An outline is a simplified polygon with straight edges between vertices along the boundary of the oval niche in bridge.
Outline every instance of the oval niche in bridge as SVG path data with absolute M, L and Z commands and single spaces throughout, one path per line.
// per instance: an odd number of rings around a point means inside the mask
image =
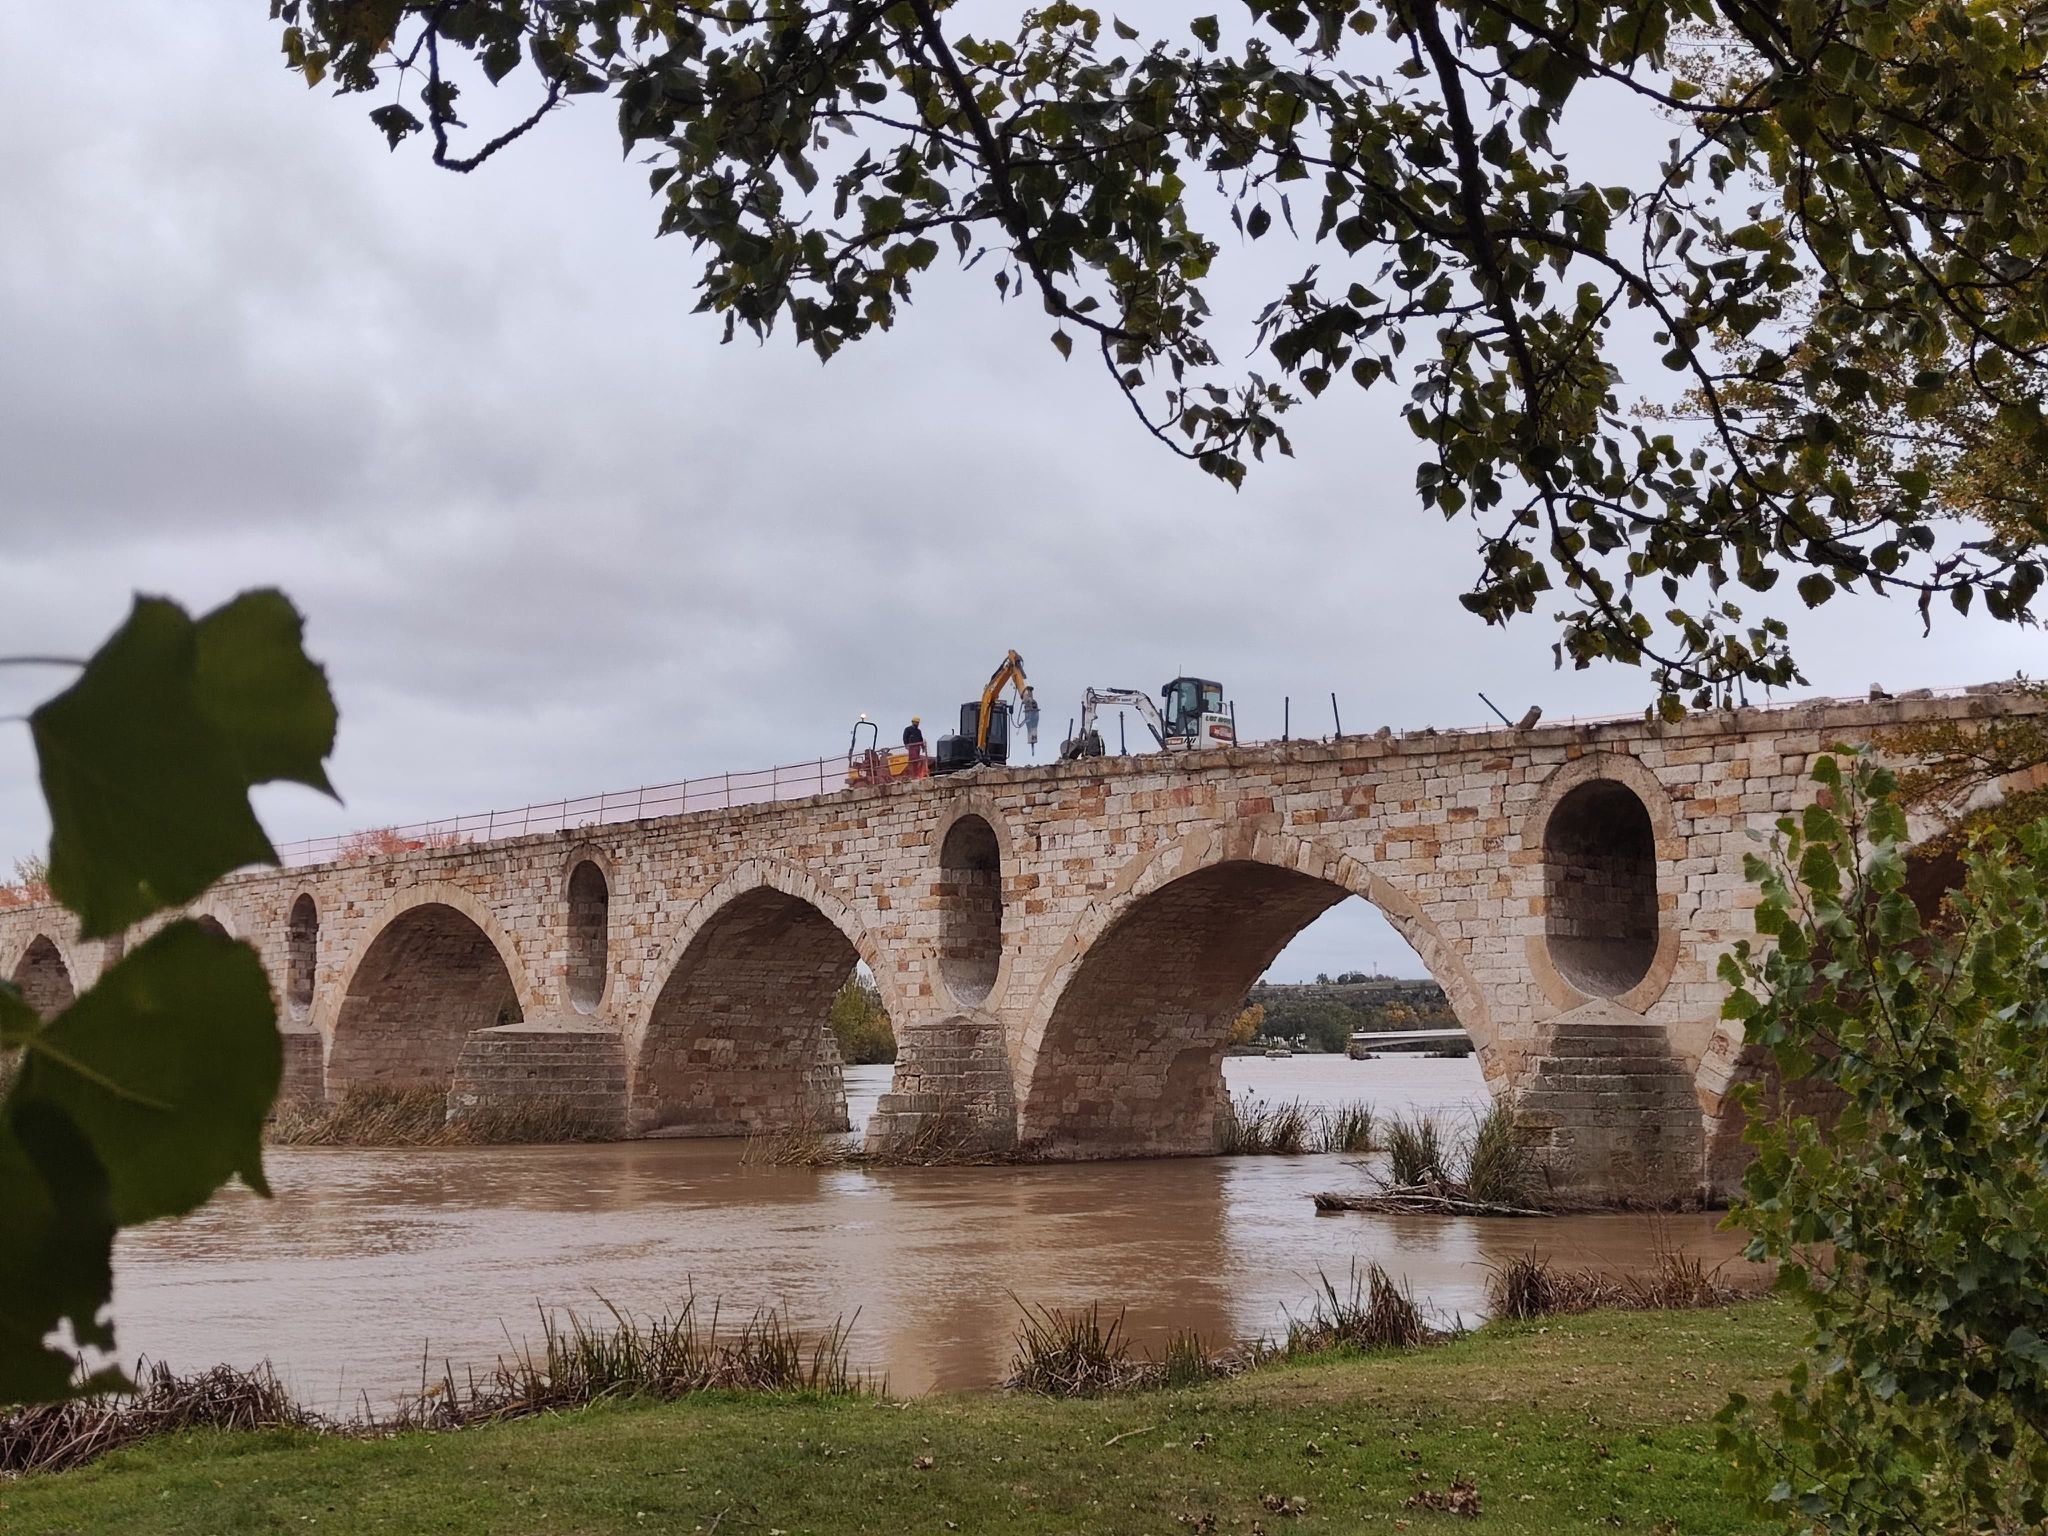
M 567 987 L 570 1004 L 580 1012 L 593 1012 L 603 995 L 607 971 L 609 894 L 605 874 L 594 862 L 586 859 L 576 865 L 568 880 L 568 946 Z
M 960 817 L 948 831 L 941 848 L 939 883 L 939 959 L 942 978 L 956 999 L 966 1006 L 980 1003 L 991 993 L 1000 966 L 1002 939 L 1001 854 L 996 832 L 983 817 L 971 814 Z
M 1554 806 L 1544 831 L 1545 927 L 1550 958 L 1558 973 L 1572 986 L 1591 996 L 1617 997 L 1643 981 L 1656 957 L 1658 942 L 1658 902 L 1655 836 L 1649 812 L 1632 788 L 1614 780 L 1594 779 L 1571 789 Z
M 310 893 L 301 893 L 290 910 L 287 928 L 286 1002 L 293 1018 L 303 1020 L 309 1013 L 313 999 L 318 947 L 319 923 L 317 907 Z

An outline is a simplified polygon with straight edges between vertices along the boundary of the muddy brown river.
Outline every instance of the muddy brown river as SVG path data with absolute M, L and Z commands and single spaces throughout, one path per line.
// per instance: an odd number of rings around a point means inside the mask
M 420 1384 L 422 1361 L 484 1364 L 539 1333 L 538 1310 L 662 1312 L 690 1293 L 740 1315 L 771 1305 L 807 1329 L 850 1319 L 853 1360 L 903 1394 L 987 1386 L 1005 1373 L 1019 1302 L 1120 1307 L 1140 1342 L 1190 1328 L 1216 1343 L 1278 1332 L 1311 1301 L 1322 1274 L 1344 1283 L 1353 1266 L 1379 1261 L 1441 1319 L 1482 1317 L 1487 1266 L 1533 1247 L 1564 1262 L 1623 1270 L 1642 1263 L 1658 1241 L 1720 1260 L 1740 1247 L 1713 1215 L 1468 1219 L 1317 1214 L 1307 1196 L 1319 1189 L 1365 1187 L 1367 1174 L 1339 1155 L 1190 1159 L 962 1169 L 816 1170 L 741 1167 L 739 1142 L 662 1140 L 583 1147 L 400 1150 L 274 1149 L 266 1159 L 277 1198 L 267 1202 L 235 1187 L 189 1218 L 125 1234 L 118 1253 L 116 1305 L 123 1349 L 189 1368 L 270 1360 L 303 1400 L 328 1410 L 382 1404 Z M 1301 1056 L 1228 1062 L 1232 1090 L 1315 1104 L 1367 1100 L 1382 1117 L 1426 1108 L 1463 1125 L 1487 1098 L 1475 1061 L 1396 1056 L 1367 1061 Z M 888 1067 L 850 1069 L 848 1098 L 857 1125 L 887 1085 Z

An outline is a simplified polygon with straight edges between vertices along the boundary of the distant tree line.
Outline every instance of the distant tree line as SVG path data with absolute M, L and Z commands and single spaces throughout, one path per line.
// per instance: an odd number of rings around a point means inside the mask
M 1378 1032 L 1459 1027 L 1441 988 L 1434 981 L 1390 978 L 1347 971 L 1334 978 L 1320 975 L 1314 984 L 1257 984 L 1248 995 L 1233 1036 L 1234 1043 L 1249 1046 L 1258 1041 L 1305 1040 L 1311 1049 L 1334 1052 L 1344 1051 L 1353 1032 Z M 1246 1020 L 1255 1014 L 1257 1024 L 1247 1032 Z

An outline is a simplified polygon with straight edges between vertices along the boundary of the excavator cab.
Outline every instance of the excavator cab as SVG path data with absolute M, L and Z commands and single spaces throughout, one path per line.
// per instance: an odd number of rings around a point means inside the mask
M 1006 687 L 1014 689 L 1020 699 L 1029 698 L 1021 656 L 1013 648 L 995 671 L 980 698 L 961 705 L 959 731 L 940 737 L 930 766 L 934 773 L 943 774 L 983 765 L 1006 765 L 1010 740 L 1011 704 L 1000 697 Z
M 1178 677 L 1162 688 L 1164 734 L 1169 740 L 1186 747 L 1234 744 L 1234 734 L 1220 682 L 1191 677 Z
M 985 745 L 976 745 L 983 740 L 983 706 L 979 700 L 962 703 L 958 732 L 944 735 L 937 742 L 932 771 L 943 774 L 983 764 L 1002 765 L 1007 763 L 1010 735 L 1011 704 L 1000 700 L 989 704 Z

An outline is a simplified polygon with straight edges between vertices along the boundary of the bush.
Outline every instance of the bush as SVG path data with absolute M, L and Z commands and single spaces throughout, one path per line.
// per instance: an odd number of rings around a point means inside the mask
M 1847 1533 L 2039 1529 L 2048 1512 L 2048 1049 L 2048 821 L 1980 836 L 1963 857 L 1964 885 L 1950 898 L 1943 932 L 1928 932 L 1907 888 L 1907 826 L 1893 774 L 1860 755 L 1847 772 L 1825 755 L 1812 770 L 1821 795 L 1799 818 L 1781 819 L 1770 857 L 1745 861 L 1762 894 L 1755 925 L 1771 945 L 1740 944 L 1721 962 L 1729 1017 L 1743 1021 L 1746 1042 L 1769 1048 L 1784 1080 L 1805 1078 L 1833 1090 L 1843 1107 L 1832 1128 L 1799 1113 L 1791 1093 L 1764 1117 L 1754 1085 L 1740 1091 L 1756 1153 L 1733 1219 L 1750 1231 L 1749 1256 L 1781 1263 L 1781 1287 L 1811 1310 L 1808 1357 L 1765 1408 L 1731 1400 L 1722 1431 L 1748 1491 L 1792 1528 Z
M 830 1019 L 843 1063 L 850 1065 L 889 1064 L 896 1060 L 897 1046 L 891 1021 L 875 985 L 857 974 L 848 980 L 835 997 L 830 1009 Z

